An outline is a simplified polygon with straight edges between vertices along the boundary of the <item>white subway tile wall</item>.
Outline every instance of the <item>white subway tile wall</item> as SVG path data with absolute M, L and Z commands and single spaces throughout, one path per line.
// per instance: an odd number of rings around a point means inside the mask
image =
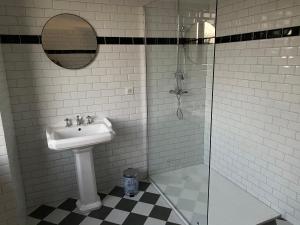
M 218 3 L 218 21 L 217 36 L 221 36 L 228 35 L 251 32 L 286 27 L 299 26 L 300 22 L 300 0 L 220 0 Z
M 67 117 L 74 117 L 78 114 L 85 116 L 94 115 L 100 118 L 104 116 L 108 117 L 112 122 L 117 135 L 112 143 L 99 146 L 94 150 L 94 157 L 97 183 L 99 191 L 108 189 L 117 184 L 121 183 L 122 171 L 127 167 L 137 167 L 141 173 L 141 177 L 145 177 L 147 169 L 146 150 L 146 101 L 145 47 L 141 45 L 100 45 L 98 54 L 94 62 L 84 69 L 78 70 L 68 70 L 60 68 L 50 61 L 44 53 L 41 45 L 31 44 L 4 44 L 3 51 L 12 109 L 16 131 L 17 141 L 28 208 L 77 195 L 77 187 L 73 155 L 72 151 L 55 152 L 48 149 L 45 134 L 46 127 Z M 0 5 L 1 21 L 5 20 L 1 27 L 1 33 L 10 34 L 40 34 L 44 24 L 50 17 L 60 13 L 71 13 L 79 15 L 88 20 L 95 29 L 99 36 L 144 36 L 144 14 L 141 1 L 96 1 L 100 3 L 75 1 L 1 1 Z M 135 94 L 129 95 L 125 92 L 126 88 L 133 88 Z
M 149 141 L 148 145 L 149 159 L 149 173 L 154 174 L 181 168 L 202 163 L 203 159 L 204 114 L 206 67 L 196 65 L 190 62 L 186 64 L 185 76 L 183 89 L 189 92 L 182 97 L 182 109 L 184 120 L 179 120 L 176 115 L 177 107 L 177 100 L 175 95 L 168 92 L 176 87 L 175 71 L 177 70 L 177 49 L 175 44 L 170 46 L 147 46 L 147 88 L 148 110 L 148 131 Z M 205 46 L 193 46 L 188 53 L 195 52 L 194 56 L 203 52 L 205 53 Z
M 300 126 L 300 37 L 285 38 L 233 43 L 221 44 L 216 45 L 216 58 L 212 139 L 212 167 L 268 205 L 282 213 L 283 217 L 289 220 L 296 225 L 300 225 L 300 141 L 299 136 Z M 217 36 L 258 30 L 300 25 L 299 18 L 299 1 L 231 1 L 223 0 L 219 2 L 220 12 Z M 264 21 L 254 22 L 251 26 L 251 18 L 246 16 L 252 12 L 255 18 L 263 18 Z M 280 20 L 289 22 L 286 24 L 279 24 Z M 277 19 L 270 14 L 281 16 Z
M 17 156 L 14 130 L 13 127 L 13 122 L 11 114 L 10 105 L 5 69 L 3 62 L 1 44 L 0 47 L 0 117 L 0 197 L 1 201 L 0 212 L 0 224 L 7 225 L 15 225 L 19 222 L 21 222 L 25 220 L 24 209 L 25 205 L 24 202 L 24 196 L 22 183 L 20 175 L 18 158 Z
M 216 45 L 216 55 L 213 120 L 212 126 L 212 166 L 219 172 L 261 200 L 268 205 L 282 213 L 283 217 L 289 220 L 296 225 L 300 225 L 300 141 L 299 137 L 300 127 L 300 37 L 283 38 L 223 44 Z M 233 0 L 221 0 L 219 3 L 217 36 L 291 26 L 299 26 L 300 1 L 271 0 L 267 1 Z
M 300 127 L 300 54 L 299 49 L 300 37 L 286 38 L 224 44 L 216 45 L 216 69 L 215 76 L 212 145 L 212 166 L 218 171 L 261 200 L 268 205 L 277 210 L 286 218 L 296 225 L 300 224 L 300 141 L 299 137 Z M 277 63 L 278 57 L 282 63 Z
M 182 168 L 203 163 L 204 161 L 204 138 L 205 112 L 206 108 L 210 112 L 210 105 L 205 105 L 206 97 L 206 84 L 207 74 L 211 65 L 207 58 L 208 51 L 213 55 L 213 48 L 208 45 L 193 45 L 179 46 L 179 56 L 176 45 L 149 45 L 146 52 L 147 56 L 147 88 L 148 110 L 148 141 L 149 173 L 150 175 Z M 177 1 L 171 0 L 165 0 L 161 1 L 155 1 L 145 7 L 145 12 L 146 32 L 148 37 L 177 37 L 178 34 Z M 210 8 L 210 3 L 202 4 L 197 1 L 189 1 L 188 3 L 184 2 L 180 5 L 180 15 L 184 18 L 185 32 L 178 35 L 184 37 L 196 38 L 196 25 L 195 20 L 210 20 L 214 13 L 208 13 Z M 176 89 L 176 83 L 175 72 L 178 70 L 184 73 L 183 87 L 188 93 L 183 95 L 181 99 L 181 106 L 184 120 L 179 120 L 176 115 L 177 107 L 177 100 L 175 95 L 168 92 Z M 177 59 L 180 65 L 177 68 Z
M 178 23 L 177 14 L 177 1 L 175 0 L 161 0 L 159 1 L 153 1 L 146 5 L 145 8 L 145 25 L 146 33 L 147 37 L 177 37 L 177 26 L 178 28 L 177 21 Z
M 87 1 L 74 0 L 76 1 L 66 0 L 2 0 L 0 4 L 0 33 L 3 34 L 34 34 L 32 35 L 41 34 L 44 25 L 50 17 L 63 13 L 70 13 L 78 15 L 88 20 L 93 25 L 99 36 L 144 36 L 144 15 L 142 6 L 148 0 L 103 0 L 95 1 L 91 0 Z

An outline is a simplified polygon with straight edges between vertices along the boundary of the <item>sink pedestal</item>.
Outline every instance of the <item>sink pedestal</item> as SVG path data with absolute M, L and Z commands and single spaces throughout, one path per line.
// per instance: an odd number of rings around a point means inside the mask
M 93 160 L 92 147 L 87 147 L 85 148 L 75 149 L 73 150 L 75 157 L 76 165 L 77 179 L 79 190 L 80 199 L 76 203 L 79 210 L 83 212 L 94 210 L 101 207 L 102 204 L 100 198 L 97 193 L 96 179 L 95 177 L 94 164 Z

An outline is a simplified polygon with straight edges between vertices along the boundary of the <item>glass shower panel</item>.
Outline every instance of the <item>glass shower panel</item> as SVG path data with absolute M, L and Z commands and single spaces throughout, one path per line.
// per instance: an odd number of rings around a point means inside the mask
M 159 0 L 152 2 L 145 6 L 147 44 L 146 48 L 147 68 L 147 93 L 148 115 L 148 154 L 149 176 L 152 181 L 178 211 L 188 224 L 207 225 L 209 174 L 211 107 L 214 53 L 215 11 L 216 5 L 215 1 L 191 0 Z

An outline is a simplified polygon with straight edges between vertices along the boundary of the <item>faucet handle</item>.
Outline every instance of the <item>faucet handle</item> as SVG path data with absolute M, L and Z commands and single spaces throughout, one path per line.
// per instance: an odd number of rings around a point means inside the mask
M 87 124 L 92 124 L 93 122 L 93 117 L 89 115 L 85 118 L 87 119 Z
M 76 116 L 77 126 L 83 125 L 82 124 L 84 123 L 83 118 L 82 116 L 78 115 Z
M 72 125 L 72 119 L 68 118 L 65 118 L 64 120 L 66 123 L 66 127 L 71 127 Z

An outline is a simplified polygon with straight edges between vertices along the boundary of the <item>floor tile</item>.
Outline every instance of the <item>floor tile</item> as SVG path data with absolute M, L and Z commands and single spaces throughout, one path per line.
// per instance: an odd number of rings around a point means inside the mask
M 182 221 L 179 217 L 175 212 L 173 209 L 172 212 L 171 211 L 170 215 L 168 219 L 168 223 L 169 222 L 177 224 L 182 224 Z
M 98 193 L 99 196 L 102 201 L 107 195 L 107 194 L 102 193 Z
M 177 204 L 177 208 L 180 209 L 188 211 L 193 212 L 196 205 L 196 201 L 185 199 L 178 199 Z
M 150 185 L 150 183 L 146 182 L 139 182 L 139 190 L 142 191 L 146 191 L 147 189 Z
M 108 194 L 111 195 L 119 197 L 124 197 L 124 188 L 117 186 Z
M 183 190 L 177 187 L 169 186 L 167 186 L 165 190 L 165 192 L 169 197 L 169 195 L 172 196 L 179 196 Z
M 60 205 L 59 204 L 58 208 L 69 211 L 73 211 L 76 207 L 76 201 L 78 200 L 70 198 L 68 199 Z
M 194 210 L 195 213 L 202 214 L 207 214 L 207 203 L 205 202 L 196 202 Z
M 134 208 L 137 203 L 137 202 L 132 200 L 126 199 L 123 198 L 116 206 L 115 208 L 118 209 L 125 211 L 131 212 L 133 208 Z
M 26 219 L 26 225 L 36 225 L 42 220 L 38 219 L 28 216 Z
M 85 216 L 75 213 L 71 212 L 73 213 L 71 213 L 60 222 L 59 225 L 79 225 L 85 218 Z
M 123 210 L 113 209 L 107 217 L 106 217 L 105 221 L 106 221 L 118 224 L 122 224 L 128 216 L 129 214 L 129 212 L 121 211 Z
M 189 189 L 186 189 L 182 190 L 181 194 L 176 195 L 181 197 L 179 198 L 186 199 L 195 200 L 195 197 L 198 196 L 199 192 L 200 191 L 194 191 Z
M 144 225 L 165 225 L 166 223 L 166 222 L 161 220 L 149 217 L 149 219 L 148 217 Z
M 45 221 L 41 221 L 36 225 L 56 225 L 56 224 L 49 222 Z
M 147 188 L 146 192 L 155 193 L 155 194 L 159 194 L 159 193 L 156 188 L 152 185 L 151 185 Z
M 207 215 L 205 214 L 200 214 L 194 213 L 191 221 L 191 224 L 199 224 L 197 223 L 202 224 L 207 224 Z
M 132 200 L 137 201 L 139 201 L 141 197 L 144 193 L 143 191 L 139 191 L 136 195 L 132 197 L 125 195 L 123 198 Z
M 102 222 L 102 220 L 97 219 L 89 217 L 87 217 L 79 224 L 82 225 L 100 225 Z
M 164 197 L 160 196 L 158 200 L 155 205 L 162 206 L 163 207 L 170 208 L 170 206 L 166 200 L 165 201 Z
M 104 221 L 100 224 L 103 225 L 119 225 L 117 224 L 106 221 Z
M 167 222 L 166 225 L 182 225 L 180 224 L 169 222 Z
M 180 212 L 185 216 L 183 217 L 189 221 L 193 221 L 192 220 L 194 213 L 190 211 L 184 210 L 180 210 Z
M 168 196 L 168 198 L 173 204 L 177 206 L 178 202 L 179 198 L 178 200 L 178 196 L 174 197 L 175 196 Z
M 208 199 L 208 194 L 206 193 L 202 193 L 202 192 L 198 194 L 198 196 L 197 200 L 201 201 L 199 202 L 203 202 L 207 203 Z
M 104 206 L 110 207 L 113 208 L 119 203 L 122 198 L 114 196 L 108 195 L 103 199 L 103 201 L 102 202 Z
M 48 206 L 44 205 L 41 206 L 34 211 L 28 216 L 30 216 L 37 219 L 43 219 L 47 216 L 56 209 L 53 207 Z
M 146 216 L 140 215 L 133 213 L 131 213 L 126 219 L 123 224 L 124 225 L 144 225 L 147 218 Z
M 89 217 L 91 217 L 103 220 L 106 218 L 113 209 L 113 208 L 108 207 L 104 206 L 100 207 L 102 208 L 92 211 L 89 215 Z
M 47 217 L 44 218 L 44 221 L 50 222 L 55 224 L 59 224 L 65 217 L 71 213 L 72 212 L 60 209 L 55 209 L 54 211 L 50 213 Z
M 52 206 L 50 207 L 58 208 L 58 206 L 63 202 L 61 201 L 55 201 L 53 202 L 47 203 L 47 206 Z
M 87 212 L 80 211 L 77 207 L 71 212 L 75 213 L 86 216 L 89 216 L 87 215 L 91 212 L 85 211 Z
M 142 196 L 139 201 L 151 204 L 155 204 L 159 198 L 160 196 L 160 195 L 152 193 L 145 192 Z
M 154 218 L 167 221 L 169 217 L 172 210 L 172 209 L 159 206 L 154 206 L 154 207 L 151 212 L 149 216 Z
M 263 224 L 264 225 L 276 225 L 276 221 L 274 220 Z
M 133 209 L 132 212 L 138 214 L 146 216 L 150 216 L 149 215 L 151 212 L 154 206 L 154 205 L 146 203 L 140 202 L 138 202 Z
M 76 199 L 70 198 L 60 204 L 56 202 L 56 207 L 43 205 L 32 212 L 28 218 L 27 225 L 108 225 L 157 225 L 164 224 L 168 221 L 170 225 L 177 225 L 181 223 L 174 219 L 172 219 L 172 214 L 169 214 L 172 210 L 166 201 L 160 195 L 153 186 L 146 182 L 141 182 L 139 193 L 133 197 L 124 196 L 123 188 L 119 187 L 115 187 L 110 193 L 109 195 L 100 193 L 98 193 L 102 200 L 103 206 L 99 209 L 93 211 L 89 213 L 83 213 L 78 210 L 76 206 Z

